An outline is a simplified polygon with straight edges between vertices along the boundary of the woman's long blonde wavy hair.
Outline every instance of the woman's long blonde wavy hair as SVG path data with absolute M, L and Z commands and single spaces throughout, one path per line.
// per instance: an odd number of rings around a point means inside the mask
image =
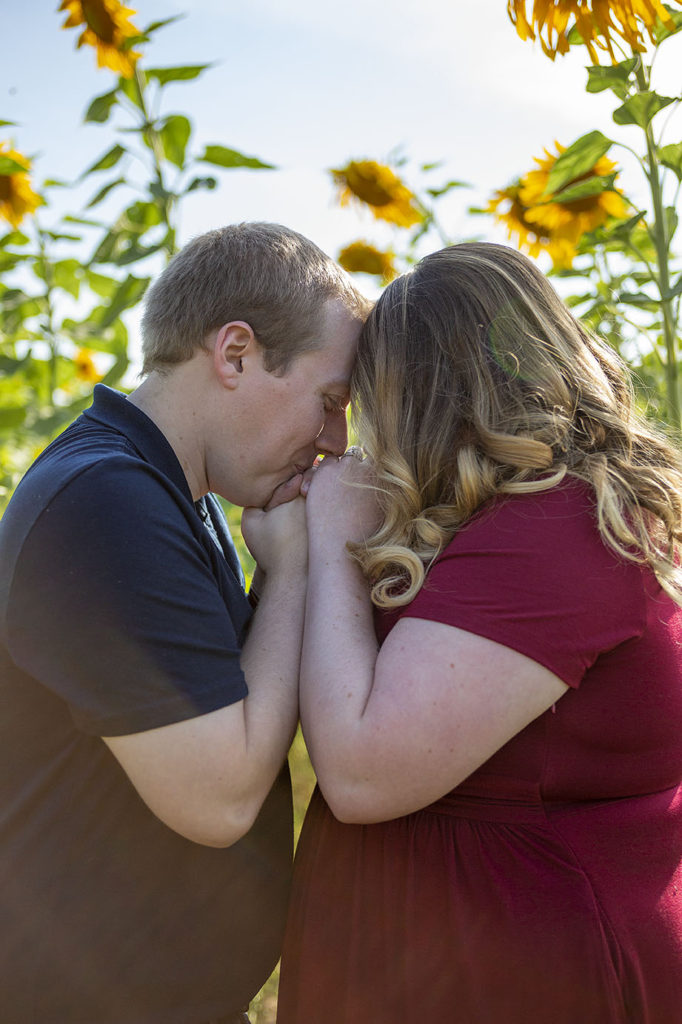
M 426 571 L 458 529 L 494 496 L 544 491 L 570 475 L 592 486 L 596 517 L 603 540 L 625 559 L 649 565 L 665 590 L 682 604 L 682 577 L 678 557 L 682 531 L 682 459 L 674 446 L 635 412 L 629 375 L 613 349 L 590 334 L 573 316 L 535 264 L 515 250 L 492 243 L 462 243 L 431 254 L 385 290 L 363 329 L 352 385 L 352 401 L 357 435 L 374 464 L 384 522 L 366 543 L 350 547 L 371 582 L 373 603 L 385 609 L 409 603 L 423 584 Z

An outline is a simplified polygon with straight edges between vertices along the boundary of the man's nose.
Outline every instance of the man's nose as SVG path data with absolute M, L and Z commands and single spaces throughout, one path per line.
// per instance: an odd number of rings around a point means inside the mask
M 329 454 L 338 456 L 342 455 L 348 445 L 348 435 L 346 413 L 345 409 L 338 409 L 327 414 L 323 428 L 316 440 L 317 451 L 321 454 L 325 455 Z

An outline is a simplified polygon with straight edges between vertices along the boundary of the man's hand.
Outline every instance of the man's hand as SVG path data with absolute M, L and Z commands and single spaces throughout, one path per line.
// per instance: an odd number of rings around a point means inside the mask
M 267 509 L 245 508 L 242 515 L 241 528 L 245 543 L 263 573 L 290 572 L 305 573 L 307 562 L 307 536 L 304 499 L 298 496 L 275 506 L 270 505 Z

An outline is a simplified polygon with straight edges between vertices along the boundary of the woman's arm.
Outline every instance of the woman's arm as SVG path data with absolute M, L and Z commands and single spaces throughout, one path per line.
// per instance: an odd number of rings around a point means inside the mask
M 321 788 L 334 814 L 343 821 L 363 823 L 389 819 L 420 809 L 454 788 L 526 725 L 556 702 L 569 689 L 555 674 L 520 653 L 479 636 L 442 623 L 406 617 L 396 625 L 379 651 L 373 627 L 372 609 L 366 581 L 345 547 L 347 539 L 358 540 L 372 529 L 377 511 L 370 501 L 371 491 L 348 486 L 346 482 L 368 480 L 369 467 L 349 458 L 319 469 L 308 498 L 309 576 L 301 677 L 301 717 L 305 737 Z

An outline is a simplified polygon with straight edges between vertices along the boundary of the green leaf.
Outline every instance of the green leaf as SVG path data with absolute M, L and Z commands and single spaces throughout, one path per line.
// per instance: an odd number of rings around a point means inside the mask
M 634 95 L 613 112 L 613 120 L 619 125 L 636 124 L 645 129 L 651 121 L 655 115 L 670 104 L 676 102 L 674 97 L 661 96 L 654 92 L 642 92 Z
M 90 263 L 107 263 L 111 261 L 115 258 L 117 252 L 121 250 L 125 244 L 129 234 L 128 235 L 116 228 L 108 230 L 98 244 L 90 260 Z
M 89 269 L 86 273 L 86 279 L 89 286 L 96 294 L 105 299 L 110 299 L 116 290 L 120 282 L 116 279 L 98 273 Z
M 31 258 L 28 254 L 19 254 L 0 252 L 0 274 L 12 270 L 23 262 L 28 262 Z
M 114 106 L 118 101 L 117 90 L 112 90 L 93 99 L 84 116 L 85 123 L 105 123 L 108 119 Z
M 0 409 L 0 429 L 12 429 L 20 426 L 24 423 L 28 411 L 26 407 L 6 407 Z
M 661 163 L 666 167 L 674 171 L 678 179 L 682 181 L 682 142 L 667 145 L 658 150 L 658 156 Z
M 430 188 L 426 190 L 428 194 L 435 198 L 437 198 L 446 194 L 452 190 L 458 188 L 466 188 L 470 187 L 469 183 L 458 180 L 451 180 L 444 185 L 438 188 Z
M 8 156 L 0 155 L 0 175 L 9 175 L 17 173 L 27 173 L 27 168 L 24 164 L 20 163 Z
M 162 214 L 157 204 L 152 202 L 137 201 L 127 208 L 119 219 L 118 225 L 137 234 L 142 234 L 150 228 L 155 226 L 162 222 Z
M 126 151 L 124 147 L 117 143 L 85 171 L 80 175 L 81 179 L 93 173 L 110 168 L 116 165 L 122 156 Z
M 214 190 L 217 186 L 218 183 L 216 178 L 212 177 L 195 177 L 186 188 L 185 193 L 188 193 L 200 189 Z
M 546 189 L 544 195 L 546 197 L 559 191 L 570 182 L 574 181 L 591 170 L 597 162 L 609 149 L 614 142 L 598 131 L 593 131 L 581 137 L 565 150 L 557 159 L 549 175 Z
M 107 343 L 108 351 L 118 353 L 125 359 L 128 348 L 128 331 L 123 319 L 119 317 L 104 333 Z
M 127 36 L 119 42 L 119 47 L 122 52 L 127 52 L 131 50 L 135 47 L 149 41 L 141 32 L 132 36 Z
M 182 168 L 184 164 L 184 160 L 187 143 L 191 134 L 191 124 L 187 117 L 180 115 L 170 115 L 159 129 L 159 133 L 166 158 L 177 167 Z
M 23 340 L 25 340 L 26 322 L 30 319 L 46 312 L 46 300 L 44 296 L 40 298 L 26 298 L 15 305 L 3 303 L 2 314 L 2 328 L 7 334 L 22 329 Z
M 626 98 L 628 91 L 628 83 L 631 75 L 639 62 L 639 58 L 634 57 L 614 65 L 600 65 L 588 67 L 588 81 L 586 87 L 587 92 L 595 93 L 610 89 L 622 100 Z
M 0 238 L 0 248 L 4 248 L 8 245 L 25 245 L 29 243 L 29 237 L 20 231 L 16 229 L 9 232 Z
M 52 267 L 55 284 L 70 294 L 77 299 L 79 294 L 80 286 L 80 278 L 82 274 L 82 265 L 78 260 L 72 259 L 58 261 Z
M 176 193 L 165 188 L 163 185 L 156 181 L 149 182 L 149 192 L 154 199 L 161 200 L 162 204 L 165 204 L 178 198 Z
M 104 227 L 101 222 L 71 215 L 66 215 L 63 219 L 65 222 L 78 224 L 90 227 Z
M 65 188 L 70 187 L 70 183 L 63 181 L 64 180 L 49 178 L 51 179 L 45 179 L 43 183 L 43 187 L 46 188 L 56 187 Z
M 622 251 L 623 244 L 629 243 L 631 232 L 637 227 L 647 211 L 639 211 L 634 215 L 628 218 L 609 221 L 583 236 L 584 241 L 588 241 L 593 245 L 601 245 L 606 247 L 607 251 Z
M 97 343 L 96 339 L 91 337 L 92 334 L 97 334 L 99 328 L 89 320 L 75 320 L 72 318 L 64 318 L 62 322 L 62 331 L 68 335 L 71 341 L 79 345 L 87 343 L 88 347 L 100 350 L 104 350 L 103 346 Z M 93 313 L 102 307 L 96 307 L 95 311 L 91 311 L 91 318 Z
M 117 178 L 101 188 L 86 206 L 86 210 L 92 208 L 99 204 L 113 189 L 126 182 L 126 178 Z
M 199 157 L 199 161 L 208 163 L 225 168 L 275 169 L 275 165 L 266 163 L 254 157 L 247 156 L 235 150 L 218 145 L 207 145 L 205 149 L 203 156 Z
M 112 387 L 118 383 L 124 375 L 129 365 L 129 360 L 125 351 L 118 356 L 113 366 L 110 368 L 102 379 L 102 383 Z
M 667 11 L 675 26 L 671 29 L 666 28 L 659 19 L 654 30 L 654 39 L 657 44 L 663 41 L 676 33 L 682 26 L 682 12 L 675 10 L 668 4 L 663 4 Z
M 584 199 L 613 189 L 615 174 L 605 176 L 595 176 L 571 185 L 552 195 L 550 202 L 554 202 L 569 203 Z
M 20 359 L 15 359 L 5 356 L 0 357 L 0 373 L 6 377 L 22 371 L 26 366 L 31 357 L 30 353 L 28 353 Z
M 669 247 L 673 237 L 677 229 L 679 221 L 679 217 L 676 208 L 672 206 L 665 207 L 664 213 L 666 229 L 666 238 Z
M 14 306 L 28 297 L 26 293 L 20 288 L 8 288 L 0 285 L 1 290 L 0 294 L 3 307 Z
M 662 299 L 667 301 L 681 294 L 682 294 L 682 274 L 680 274 L 677 281 L 666 293 L 662 295 Z
M 80 235 L 68 234 L 61 232 L 48 231 L 44 233 L 54 241 L 70 241 L 79 242 L 83 240 Z
M 160 20 L 150 23 L 143 31 L 144 36 L 148 36 L 157 31 L 161 28 L 173 23 L 184 18 L 185 14 L 180 14 L 166 19 Z
M 17 122 L 12 121 L 10 120 L 0 119 L 0 127 L 5 126 L 17 126 Z
M 163 247 L 163 241 L 149 247 L 140 246 L 138 239 L 150 228 L 162 223 L 162 214 L 157 205 L 151 202 L 136 202 L 126 209 L 100 240 L 88 264 L 108 263 L 112 262 L 120 266 L 142 259 Z
M 100 329 L 106 328 L 118 318 L 122 312 L 138 303 L 144 294 L 151 278 L 138 278 L 130 274 L 126 279 L 120 283 L 103 314 L 98 320 L 98 325 Z
M 143 109 L 143 104 L 140 96 L 139 87 L 136 78 L 128 78 L 120 77 L 118 83 L 118 91 L 122 92 L 132 103 L 140 109 Z
M 196 79 L 207 69 L 213 65 L 210 64 L 176 67 L 146 69 L 145 73 L 148 79 L 154 79 L 162 86 L 174 81 L 186 81 Z
M 632 293 L 630 292 L 621 292 L 617 297 L 617 301 L 622 304 L 631 305 L 654 312 L 658 311 L 660 304 L 657 300 L 652 299 L 650 296 L 643 292 Z
M 150 256 L 155 254 L 165 247 L 165 240 L 154 245 L 146 246 L 141 246 L 138 242 L 134 242 L 122 251 L 113 261 L 118 266 L 126 266 L 132 263 L 145 259 Z

